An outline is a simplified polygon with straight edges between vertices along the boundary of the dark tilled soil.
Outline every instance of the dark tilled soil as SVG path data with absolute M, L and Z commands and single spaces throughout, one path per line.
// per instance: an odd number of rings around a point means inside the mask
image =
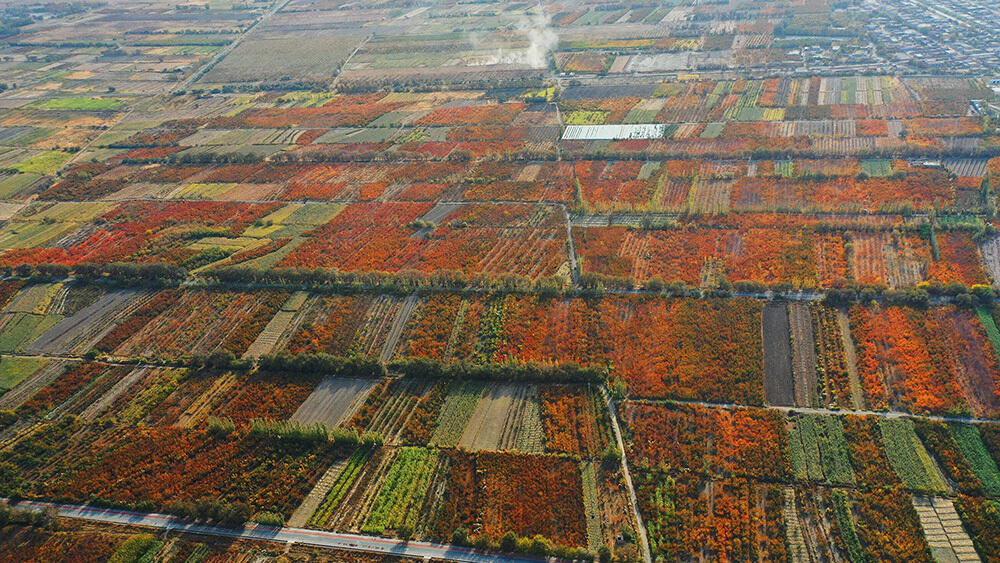
M 772 303 L 767 304 L 763 310 L 762 332 L 764 351 L 765 383 L 765 398 L 768 405 L 793 406 L 795 399 L 789 319 L 784 303 Z

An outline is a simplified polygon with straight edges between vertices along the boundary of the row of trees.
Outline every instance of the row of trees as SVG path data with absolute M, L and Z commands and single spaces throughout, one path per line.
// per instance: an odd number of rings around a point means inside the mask
M 219 268 L 201 274 L 201 279 L 209 284 L 221 286 L 270 286 L 346 293 L 376 291 L 383 293 L 407 294 L 424 291 L 488 292 L 537 294 L 546 297 L 600 296 L 606 293 L 642 293 L 670 297 L 725 297 L 734 294 L 790 294 L 800 291 L 823 293 L 828 302 L 842 304 L 859 301 L 886 300 L 896 302 L 909 300 L 918 305 L 929 303 L 930 298 L 948 298 L 961 305 L 985 304 L 1000 298 L 996 290 L 986 285 L 965 286 L 959 283 L 924 282 L 913 288 L 893 290 L 884 285 L 846 283 L 842 286 L 830 288 L 800 288 L 789 282 L 721 281 L 718 286 L 707 290 L 691 287 L 680 281 L 666 282 L 657 275 L 639 284 L 632 277 L 619 277 L 590 272 L 581 273 L 577 287 L 571 286 L 565 278 L 554 276 L 534 279 L 513 274 L 492 277 L 484 275 L 467 275 L 459 271 L 444 270 L 427 273 L 415 271 L 385 272 L 344 272 L 332 269 L 283 268 L 269 270 L 256 270 L 248 268 Z M 66 265 L 45 263 L 36 265 L 0 266 L 0 277 L 14 277 L 38 282 L 71 279 L 84 282 L 113 282 L 118 284 L 160 287 L 175 286 L 186 280 L 189 273 L 180 266 L 163 263 L 139 264 L 123 263 Z M 232 363 L 237 359 L 215 355 L 193 358 L 191 363 L 196 366 L 242 369 L 250 367 Z M 294 361 L 320 362 L 323 371 L 330 371 L 325 359 L 303 358 Z
M 154 285 L 175 285 L 187 278 L 188 272 L 179 266 L 167 263 L 156 263 L 142 264 L 115 262 L 106 264 L 82 263 L 71 267 L 64 264 L 53 263 L 25 264 L 14 266 L 0 266 L 0 277 L 15 277 L 40 281 L 63 280 L 73 277 L 83 282 L 104 281 L 111 281 L 129 284 Z
M 340 271 L 335 269 L 281 268 L 263 270 L 235 267 L 213 269 L 199 274 L 204 281 L 223 285 L 238 284 L 287 285 L 329 289 L 348 292 L 356 290 L 375 289 L 387 292 L 410 292 L 422 289 L 471 290 L 486 290 L 510 292 L 557 294 L 569 288 L 568 279 L 558 276 L 534 278 L 509 273 L 496 276 L 481 274 L 469 274 L 454 270 L 440 270 L 429 272 L 406 270 L 395 272 L 357 271 Z
M 361 356 L 338 356 L 322 353 L 305 353 L 294 355 L 285 350 L 260 357 L 256 363 L 260 369 L 277 373 L 318 374 L 339 377 L 356 377 L 379 378 L 395 372 L 405 377 L 468 380 L 536 381 L 550 383 L 601 383 L 607 375 L 604 369 L 592 367 L 584 367 L 574 363 L 545 364 L 536 362 L 471 364 L 463 361 L 446 362 L 429 358 L 415 357 L 400 359 L 384 364 L 376 358 Z

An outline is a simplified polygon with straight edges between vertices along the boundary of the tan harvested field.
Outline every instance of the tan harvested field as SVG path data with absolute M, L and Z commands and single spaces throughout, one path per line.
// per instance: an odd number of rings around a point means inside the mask
M 515 450 L 527 453 L 540 453 L 544 450 L 543 443 L 544 439 L 539 412 L 537 388 L 533 386 L 492 384 L 488 386 L 481 397 L 466 426 L 458 446 L 474 451 L 483 450 Z
M 364 379 L 346 379 L 329 377 L 322 380 L 292 416 L 292 420 L 305 424 L 322 423 L 332 428 L 349 420 L 364 401 L 367 395 L 376 384 L 376 380 Z
M 990 278 L 994 286 L 1000 286 L 1000 236 L 994 236 L 983 242 L 980 246 L 984 267 Z
M 320 32 L 298 32 L 272 36 L 254 32 L 202 78 L 200 82 L 209 84 L 238 82 L 275 81 L 287 77 L 310 81 L 332 81 L 342 62 L 363 39 L 364 35 L 336 34 Z

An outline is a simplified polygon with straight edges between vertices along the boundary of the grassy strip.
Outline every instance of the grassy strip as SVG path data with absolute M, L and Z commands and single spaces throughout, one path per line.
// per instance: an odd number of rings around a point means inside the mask
M 330 489 L 319 507 L 310 517 L 307 523 L 308 527 L 323 527 L 355 481 L 364 466 L 372 456 L 374 449 L 369 447 L 362 447 L 354 452 Z
M 863 549 L 855 528 L 852 514 L 847 494 L 841 490 L 835 490 L 832 495 L 832 499 L 838 527 L 842 538 L 847 548 L 849 560 L 853 563 L 865 563 L 866 560 Z
M 587 532 L 588 549 L 595 553 L 603 544 L 603 537 L 601 527 L 600 503 L 598 497 L 596 471 L 594 461 L 583 461 L 581 465 L 581 472 Z

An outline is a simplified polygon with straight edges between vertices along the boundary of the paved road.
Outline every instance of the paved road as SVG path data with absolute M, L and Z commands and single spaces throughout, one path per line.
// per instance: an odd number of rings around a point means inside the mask
M 20 501 L 15 507 L 40 511 L 54 508 L 60 517 L 80 519 L 115 524 L 129 525 L 205 535 L 293 543 L 347 550 L 379 553 L 418 558 L 431 558 L 470 563 L 538 563 L 547 560 L 537 557 L 491 553 L 468 548 L 412 541 L 406 542 L 391 539 L 288 527 L 278 528 L 268 526 L 252 525 L 240 529 L 188 523 L 169 515 L 31 501 Z M 559 561 L 551 558 L 546 561 Z
M 788 413 L 831 415 L 836 416 L 854 415 L 861 416 L 872 416 L 889 419 L 906 418 L 943 422 L 967 423 L 974 424 L 996 423 L 998 419 L 968 417 L 915 414 L 899 411 L 882 411 L 804 407 L 771 405 L 759 406 L 729 403 L 718 403 L 699 401 L 671 399 L 646 399 L 630 398 L 629 402 L 639 404 L 663 404 L 694 405 L 711 408 L 731 410 L 750 409 L 768 409 Z

